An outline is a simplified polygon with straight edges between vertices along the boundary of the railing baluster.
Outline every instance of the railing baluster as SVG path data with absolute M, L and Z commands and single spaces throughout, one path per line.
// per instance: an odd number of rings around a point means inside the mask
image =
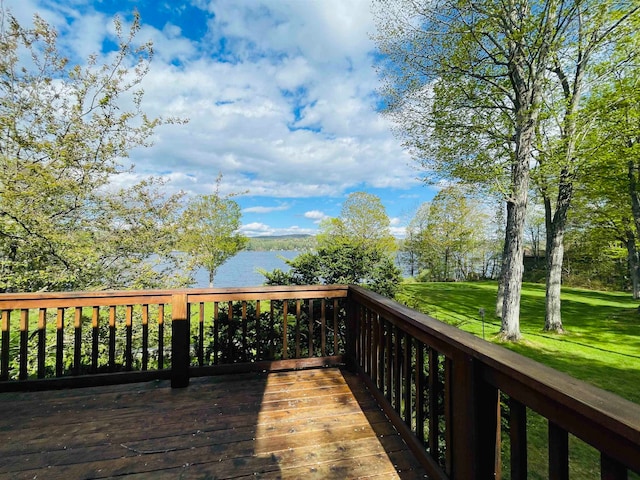
M 57 308 L 56 337 L 56 377 L 60 377 L 63 375 L 64 345 L 64 320 L 65 312 L 64 308 Z
M 199 302 L 199 306 L 198 337 L 198 344 L 197 349 L 198 365 L 201 367 L 204 363 L 204 314 L 205 306 L 204 302 Z
M 627 480 L 628 476 L 628 471 L 626 467 L 617 461 L 605 454 L 601 452 L 601 480 Z
M 288 301 L 284 299 L 283 304 L 283 315 L 282 338 L 283 343 L 282 350 L 282 359 L 288 359 L 288 337 L 287 339 L 288 333 Z
M 416 353 L 415 376 L 415 405 L 416 419 L 415 434 L 422 444 L 425 445 L 424 424 L 425 420 L 424 413 L 424 346 L 420 341 L 416 340 Z
M 378 320 L 377 316 L 371 311 L 370 318 L 371 342 L 371 357 L 370 361 L 371 367 L 371 371 L 370 376 L 374 384 L 378 385 L 378 375 L 379 377 L 378 368 L 379 342 L 378 329 Z
M 385 361 L 386 365 L 385 369 L 386 371 L 385 377 L 386 387 L 385 396 L 388 402 L 391 403 L 392 395 L 392 378 L 393 380 L 392 369 L 393 356 L 392 351 L 392 325 L 389 321 L 385 321 L 385 344 L 386 356 Z
M 247 338 L 248 334 L 247 317 L 247 302 L 242 300 L 242 347 L 243 351 L 242 355 L 243 361 L 248 361 L 248 342 Z
M 263 360 L 262 352 L 261 348 L 263 344 L 260 334 L 260 300 L 256 300 L 256 316 L 255 320 L 256 324 L 255 326 L 257 347 L 256 345 L 257 360 Z
M 81 371 L 82 339 L 82 307 L 75 307 L 74 324 L 74 354 L 73 371 L 73 375 L 80 375 Z
M 379 390 L 384 393 L 385 369 L 385 358 L 386 354 L 385 347 L 385 343 L 386 341 L 384 333 L 384 325 L 385 321 L 383 317 L 379 316 L 378 319 L 378 348 L 379 352 L 378 357 L 378 381 L 377 385 Z
M 219 328 L 219 303 L 214 301 L 214 320 L 213 318 L 214 324 L 214 364 L 218 365 L 219 361 L 219 351 L 220 347 L 219 336 L 220 331 Z
M 429 432 L 428 430 L 429 441 L 428 442 L 430 455 L 437 461 L 439 458 L 439 440 L 440 432 L 439 423 L 438 400 L 441 394 L 439 375 L 439 358 L 438 354 L 431 346 L 428 351 L 428 366 L 429 370 L 428 385 Z
M 109 306 L 109 335 L 108 358 L 108 372 L 114 372 L 116 368 L 115 352 L 116 348 L 116 306 Z
M 275 322 L 274 305 L 274 300 L 270 300 L 269 326 L 268 333 L 268 339 L 269 349 L 268 358 L 272 360 L 275 358 L 276 342 Z
M 549 452 L 549 480 L 568 480 L 569 476 L 569 462 L 568 435 L 567 431 L 563 429 L 553 422 L 549 420 L 548 424 Z
M 393 340 L 394 344 L 393 365 L 393 395 L 395 411 L 400 415 L 401 409 L 401 357 L 400 353 L 401 341 L 401 330 L 394 324 L 394 336 Z
M 326 302 L 324 298 L 320 302 L 321 308 L 321 356 L 326 356 Z
M 362 367 L 365 373 L 369 373 L 369 356 L 370 348 L 369 337 L 370 333 L 369 318 L 370 311 L 367 307 L 363 307 L 362 311 L 362 315 L 361 319 L 363 332 L 362 333 Z
M 92 336 L 91 359 L 91 372 L 95 374 L 98 370 L 99 346 L 99 313 L 100 309 L 97 305 L 92 308 Z
M 133 355 L 132 350 L 133 308 L 131 304 L 126 306 L 125 327 L 126 340 L 125 349 L 125 371 L 131 371 L 133 364 L 132 359 Z
M 233 345 L 232 341 L 236 331 L 233 328 L 233 302 L 229 300 L 228 304 L 227 321 L 227 338 L 226 353 L 223 357 L 228 361 L 226 362 L 232 363 L 237 360 L 233 357 L 232 346 Z
M 525 406 L 513 398 L 509 398 L 509 428 L 510 438 L 511 478 L 514 480 L 526 480 L 527 476 L 527 436 L 526 419 L 527 415 Z
M 339 351 L 339 334 L 338 321 L 339 309 L 338 300 L 337 298 L 333 300 L 333 332 L 334 330 L 333 339 L 334 348 L 333 351 L 333 355 L 338 355 Z
M 164 304 L 159 304 L 158 307 L 158 370 L 164 370 Z
M 21 309 L 20 314 L 20 322 L 19 326 L 20 330 L 20 355 L 19 378 L 21 380 L 26 380 L 28 376 L 28 354 L 29 310 L 27 309 Z
M 11 310 L 2 310 L 2 330 L 1 347 L 0 370 L 0 381 L 7 381 L 9 378 L 9 358 L 10 330 L 10 322 Z
M 301 343 L 300 332 L 301 309 L 301 301 L 299 298 L 296 302 L 296 333 L 295 331 L 296 339 L 296 358 L 301 358 L 301 348 L 300 341 Z
M 148 345 L 149 335 L 148 324 L 149 308 L 148 304 L 143 304 L 142 307 L 142 365 L 142 370 L 145 371 L 148 369 L 149 346 Z
M 313 322 L 314 324 L 313 315 L 313 300 L 309 298 L 308 307 L 308 322 L 309 328 L 308 337 L 309 335 L 308 344 L 309 342 L 308 351 L 308 356 L 309 358 L 313 357 L 314 353 L 314 343 L 313 334 L 314 328 Z
M 412 418 L 411 392 L 412 388 L 411 379 L 412 377 L 411 372 L 412 344 L 411 340 L 406 332 L 403 332 L 403 374 L 404 384 L 403 388 L 404 400 L 404 420 L 408 427 L 411 428 Z
M 444 433 L 445 439 L 445 471 L 448 475 L 452 475 L 453 465 L 453 430 L 452 407 L 452 362 L 450 358 L 444 356 L 444 409 L 445 429 Z
M 45 378 L 46 372 L 46 316 L 47 308 L 39 308 L 38 327 L 38 358 L 37 375 L 39 379 Z

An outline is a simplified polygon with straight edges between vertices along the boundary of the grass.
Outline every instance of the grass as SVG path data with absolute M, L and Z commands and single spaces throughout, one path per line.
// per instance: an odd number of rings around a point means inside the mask
M 517 352 L 563 372 L 640 404 L 640 315 L 637 302 L 628 293 L 595 291 L 573 288 L 562 288 L 562 315 L 564 334 L 543 332 L 545 309 L 545 285 L 524 284 L 522 289 L 520 323 L 523 339 L 517 343 L 501 342 L 498 335 L 500 320 L 494 316 L 497 285 L 494 281 L 469 283 L 404 283 L 398 295 L 398 300 L 433 317 Z M 529 478 L 547 478 L 547 420 L 528 410 Z M 570 435 L 571 478 L 599 478 L 599 454 L 592 448 Z M 508 435 L 503 435 L 503 461 L 508 462 Z M 503 466 L 503 478 L 509 478 L 508 467 Z M 484 333 L 480 309 L 485 311 Z M 630 478 L 640 478 L 632 474 Z

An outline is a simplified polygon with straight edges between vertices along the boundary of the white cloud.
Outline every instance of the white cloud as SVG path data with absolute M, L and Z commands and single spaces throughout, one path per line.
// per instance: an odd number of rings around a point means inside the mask
M 277 211 L 284 211 L 290 209 L 290 206 L 286 204 L 285 205 L 266 207 L 268 206 L 258 206 L 250 207 L 243 209 L 243 213 L 269 213 Z
M 318 210 L 311 210 L 313 211 L 308 211 L 304 213 L 304 217 L 310 219 L 314 220 L 314 223 L 318 224 L 319 223 L 323 220 L 327 218 L 329 218 L 329 216 L 325 214 L 325 213 Z
M 335 0 L 281 1 L 252 0 L 226 1 L 191 0 L 208 18 L 208 33 L 198 41 L 187 35 L 189 26 L 176 19 L 143 25 L 138 41 L 153 40 L 155 56 L 142 86 L 145 92 L 143 110 L 151 116 L 177 116 L 191 119 L 187 125 L 168 125 L 157 128 L 153 148 L 133 150 L 130 160 L 136 167 L 135 173 L 122 174 L 116 181 L 125 186 L 147 175 L 160 175 L 168 181 L 167 192 L 183 190 L 190 194 L 211 194 L 219 172 L 224 175 L 221 194 L 236 193 L 275 198 L 341 197 L 349 189 L 388 188 L 406 189 L 420 184 L 409 156 L 390 132 L 389 122 L 373 109 L 378 81 L 371 65 L 372 43 L 368 35 L 374 28 L 368 0 Z M 73 47 L 78 55 L 99 47 L 112 30 L 110 16 L 99 10 L 103 3 L 23 0 L 4 0 L 27 20 L 36 9 L 65 33 L 63 41 Z M 278 230 L 264 223 L 245 227 L 255 234 L 272 234 Z M 274 207 L 251 207 L 244 212 L 269 214 L 277 211 Z M 120 2 L 117 8 L 129 15 L 136 2 Z M 143 23 L 154 18 L 141 9 L 154 7 L 140 5 Z

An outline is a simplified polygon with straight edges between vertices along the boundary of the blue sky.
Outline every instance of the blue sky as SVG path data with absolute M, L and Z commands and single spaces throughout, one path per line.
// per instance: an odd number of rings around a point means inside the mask
M 112 17 L 117 14 L 126 22 L 135 8 L 141 13 L 143 27 L 137 39 L 154 41 L 155 57 L 144 83 L 145 97 L 143 109 L 151 115 L 189 117 L 188 125 L 165 125 L 156 131 L 154 147 L 134 150 L 129 160 L 135 164 L 134 172 L 117 176 L 117 183 L 130 184 L 150 174 L 165 177 L 169 191 L 184 190 L 190 195 L 212 193 L 218 173 L 223 173 L 222 193 L 245 192 L 235 198 L 243 209 L 243 232 L 249 236 L 315 232 L 321 219 L 338 216 L 346 195 L 357 190 L 379 195 L 391 219 L 393 232 L 400 237 L 419 204 L 432 198 L 436 191 L 419 182 L 420 171 L 392 133 L 390 122 L 376 111 L 378 80 L 373 66 L 375 47 L 369 36 L 375 29 L 368 1 L 348 0 L 267 0 L 193 0 L 186 2 L 155 0 L 3 0 L 22 24 L 29 24 L 35 11 L 57 28 L 63 45 L 79 59 L 95 53 L 100 55 L 113 38 Z

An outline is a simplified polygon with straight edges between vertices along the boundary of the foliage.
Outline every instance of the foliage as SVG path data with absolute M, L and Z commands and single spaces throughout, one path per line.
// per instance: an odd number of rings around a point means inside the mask
M 240 206 L 228 196 L 220 196 L 219 189 L 222 177 L 219 175 L 214 194 L 197 196 L 191 199 L 183 213 L 181 222 L 182 228 L 180 243 L 181 250 L 187 254 L 193 267 L 204 267 L 209 272 L 209 286 L 212 287 L 216 270 L 226 261 L 244 248 L 248 239 L 239 233 L 241 214 Z
M 326 246 L 335 242 L 347 243 L 365 250 L 373 250 L 385 255 L 394 253 L 396 249 L 396 242 L 389 229 L 390 223 L 389 219 L 379 197 L 365 192 L 352 192 L 347 198 L 342 206 L 340 217 L 327 219 L 321 225 L 320 232 L 317 237 L 318 246 Z
M 461 280 L 480 277 L 485 278 L 489 275 L 491 258 L 496 255 L 496 249 L 488 235 L 488 216 L 482 209 L 479 203 L 465 195 L 463 190 L 455 186 L 450 186 L 443 189 L 436 195 L 431 203 L 425 203 L 421 205 L 409 225 L 407 239 L 404 244 L 405 253 L 409 248 L 416 261 L 421 278 L 436 281 Z
M 393 298 L 401 280 L 401 273 L 390 256 L 381 254 L 374 250 L 366 250 L 347 242 L 337 242 L 323 247 L 319 247 L 317 251 L 304 253 L 286 262 L 290 267 L 290 271 L 284 272 L 280 269 L 276 269 L 270 272 L 261 272 L 266 278 L 265 285 L 302 285 L 325 284 L 358 284 L 369 288 L 383 295 Z
M 318 246 L 316 252 L 305 252 L 286 262 L 292 268 L 287 272 L 277 269 L 271 272 L 261 272 L 266 278 L 267 285 L 347 284 L 360 284 L 386 296 L 393 297 L 401 278 L 401 271 L 395 266 L 392 256 L 395 246 L 395 240 L 389 231 L 389 220 L 379 198 L 373 195 L 362 192 L 356 192 L 349 195 L 342 208 L 341 217 L 329 219 L 321 224 L 321 231 L 317 237 Z
M 84 65 L 72 65 L 58 50 L 56 32 L 37 15 L 32 28 L 23 27 L 0 5 L 0 216 L 0 291 L 20 291 L 144 287 L 184 283 L 184 278 L 168 278 L 162 267 L 172 267 L 173 227 L 180 194 L 168 197 L 160 194 L 162 185 L 158 180 L 148 179 L 132 187 L 116 191 L 108 185 L 116 177 L 127 170 L 121 162 L 132 148 L 150 145 L 151 135 L 157 126 L 179 120 L 147 117 L 142 110 L 143 91 L 140 84 L 148 70 L 153 51 L 149 42 L 134 48 L 134 38 L 140 29 L 139 17 L 135 15 L 129 31 L 124 33 L 120 20 L 114 20 L 117 48 L 106 63 L 99 64 L 98 55 L 91 56 Z M 157 256 L 157 268 L 143 262 L 151 253 Z

